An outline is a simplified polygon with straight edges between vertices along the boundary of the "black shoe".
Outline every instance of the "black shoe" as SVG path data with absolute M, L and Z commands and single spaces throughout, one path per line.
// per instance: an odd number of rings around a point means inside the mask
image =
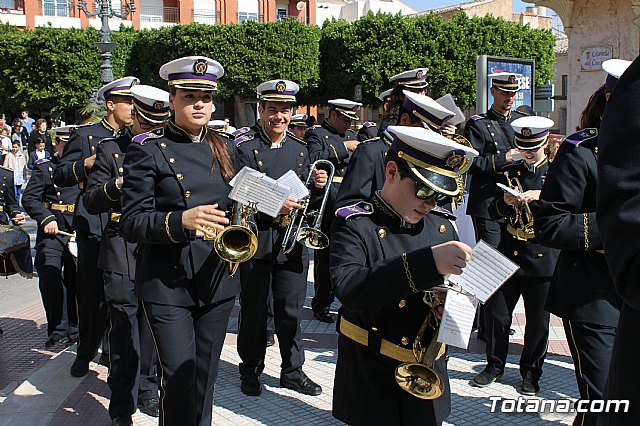
M 66 347 L 72 346 L 78 342 L 78 338 L 76 337 L 67 337 L 60 342 Z
M 252 396 L 257 396 L 261 395 L 262 391 L 262 386 L 257 375 L 249 375 L 249 376 L 245 376 L 241 378 L 241 390 L 245 395 Z
M 494 374 L 487 371 L 483 371 L 473 378 L 472 382 L 475 386 L 482 387 L 486 387 L 490 385 L 501 378 L 503 374 Z
M 512 336 L 516 334 L 516 331 L 512 328 L 510 328 L 509 333 L 510 336 Z
M 533 379 L 529 373 L 523 380 L 520 391 L 521 394 L 528 396 L 533 396 L 537 395 L 540 390 L 537 380 Z
M 70 369 L 70 374 L 74 377 L 82 377 L 86 375 L 88 373 L 89 369 L 89 362 L 77 357 L 76 358 Z
M 267 333 L 266 342 L 266 346 L 269 347 L 273 346 L 275 344 L 274 331 L 268 330 Z
M 152 398 L 150 399 L 142 400 L 138 402 L 138 409 L 143 413 L 149 416 L 154 417 L 159 417 L 159 398 Z
M 280 384 L 281 386 L 298 392 L 304 394 L 314 396 L 320 395 L 322 392 L 322 388 L 308 377 L 304 376 L 296 380 L 293 380 L 282 377 L 280 379 Z
M 97 363 L 104 366 L 108 368 L 110 368 L 110 358 L 109 353 L 105 352 L 102 352 Z
M 328 323 L 332 323 L 335 321 L 334 320 L 330 313 L 329 307 L 327 307 L 317 311 L 314 311 L 314 317 L 318 320 L 322 322 Z
M 49 338 L 45 341 L 44 345 L 46 349 L 49 349 L 56 345 L 56 344 L 64 342 L 67 338 L 65 335 L 57 334 L 53 334 L 49 336 Z
M 132 420 L 130 416 L 121 416 L 114 419 L 112 419 L 112 426 L 132 426 L 133 424 Z

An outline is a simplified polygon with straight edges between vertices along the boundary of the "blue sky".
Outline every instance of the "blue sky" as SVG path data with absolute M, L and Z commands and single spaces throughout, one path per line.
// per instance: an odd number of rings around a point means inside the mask
M 472 0 L 400 0 L 404 3 L 418 11 L 421 11 L 434 8 L 453 5 L 467 2 Z M 534 6 L 534 4 L 525 3 L 519 0 L 514 0 L 514 12 L 523 12 L 527 6 Z

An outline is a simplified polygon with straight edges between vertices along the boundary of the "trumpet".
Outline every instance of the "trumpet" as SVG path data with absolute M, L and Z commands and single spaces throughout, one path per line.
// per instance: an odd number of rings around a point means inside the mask
M 534 230 L 534 218 L 528 202 L 523 202 L 522 205 L 518 205 L 514 206 L 516 215 L 507 226 L 507 231 L 519 240 L 526 241 L 535 237 Z M 505 171 L 504 174 L 507 180 L 507 182 L 510 188 L 516 190 L 522 194 L 523 192 L 522 187 L 517 177 L 510 178 L 508 171 Z
M 413 344 L 413 352 L 416 362 L 406 363 L 402 363 L 396 368 L 395 375 L 396 381 L 401 388 L 410 394 L 418 398 L 428 400 L 436 399 L 443 395 L 445 390 L 444 383 L 442 379 L 433 368 L 436 359 L 444 353 L 445 345 L 437 341 L 438 329 L 439 325 L 435 313 L 435 307 L 432 307 L 429 311 L 417 334 Z M 436 323 L 433 336 L 427 348 L 423 348 L 420 342 L 430 324 L 432 317 Z
M 327 160 L 317 160 L 311 166 L 305 185 L 311 193 L 312 179 L 312 172 L 321 164 L 327 167 L 329 172 L 327 183 L 324 188 L 324 192 L 321 205 L 318 210 L 307 211 L 309 206 L 310 194 L 298 202 L 305 207 L 302 209 L 294 209 L 289 216 L 289 224 L 286 230 L 282 245 L 282 252 L 286 254 L 292 251 L 296 243 L 304 241 L 305 246 L 312 249 L 323 249 L 329 246 L 329 239 L 320 229 L 323 214 L 329 194 L 329 190 L 335 172 L 335 168 L 331 162 Z
M 257 232 L 257 226 L 246 219 L 257 212 L 256 204 L 252 203 L 248 205 L 244 205 L 236 201 L 233 202 L 230 223 L 224 230 L 217 234 L 214 243 L 214 248 L 217 254 L 224 260 L 229 262 L 231 275 L 235 273 L 239 264 L 248 260 L 253 257 L 258 247 Z M 243 224 L 244 220 L 247 225 Z

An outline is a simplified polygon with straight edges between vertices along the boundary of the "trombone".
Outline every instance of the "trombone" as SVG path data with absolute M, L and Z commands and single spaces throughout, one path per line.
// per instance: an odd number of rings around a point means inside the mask
M 221 258 L 229 263 L 231 276 L 235 273 L 239 264 L 248 260 L 253 257 L 258 247 L 257 233 L 258 231 L 256 224 L 247 220 L 249 216 L 253 215 L 257 212 L 256 203 L 251 203 L 247 205 L 234 201 L 232 206 L 230 224 L 215 237 L 214 248 L 217 253 Z M 243 224 L 243 219 L 247 224 Z
M 298 202 L 304 206 L 304 209 L 294 209 L 289 215 L 289 224 L 286 230 L 282 246 L 282 252 L 286 254 L 292 251 L 296 243 L 304 241 L 305 246 L 312 249 L 323 249 L 329 246 L 329 238 L 320 230 L 323 214 L 329 194 L 331 183 L 335 173 L 335 167 L 329 160 L 317 160 L 311 166 L 305 185 L 309 190 L 309 195 Z M 321 205 L 318 210 L 308 211 L 311 193 L 312 176 L 313 172 L 319 165 L 323 165 L 327 167 L 329 174 L 327 182 L 324 188 L 324 192 Z

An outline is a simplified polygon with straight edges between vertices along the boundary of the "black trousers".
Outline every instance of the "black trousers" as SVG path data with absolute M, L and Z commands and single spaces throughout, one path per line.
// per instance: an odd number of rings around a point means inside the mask
M 520 359 L 520 373 L 523 378 L 529 373 L 536 382 L 542 374 L 542 366 L 547 350 L 550 314 L 544 309 L 550 284 L 549 280 L 537 278 L 515 276 L 508 280 L 487 302 L 485 308 L 485 323 L 487 364 L 486 371 L 495 374 L 502 374 L 505 367 L 509 343 L 509 332 L 512 321 L 512 314 L 520 296 L 524 299 L 526 319 L 524 346 Z
M 335 298 L 332 289 L 329 268 L 329 262 L 330 244 L 327 248 L 320 250 L 314 250 L 314 284 L 315 294 L 312 300 L 311 305 L 314 312 L 318 312 L 330 306 L 333 302 Z M 331 221 L 323 221 L 321 225 L 321 230 L 326 236 L 330 237 L 331 233 Z
M 273 294 L 272 288 L 270 287 L 269 287 L 269 292 L 267 302 L 267 330 L 275 333 L 274 311 Z
M 629 411 L 625 413 L 598 413 L 598 426 L 625 426 L 637 425 L 640 417 L 640 390 L 638 385 L 640 378 L 640 369 L 638 365 L 638 354 L 632 347 L 640 338 L 640 329 L 638 325 L 640 321 L 640 311 L 633 308 L 627 304 L 623 304 L 615 337 L 607 384 L 605 388 L 605 399 L 629 400 Z
M 76 301 L 76 264 L 68 249 L 59 240 L 52 240 L 43 247 L 38 247 L 35 259 L 35 267 L 38 273 L 39 281 L 39 288 L 46 315 L 48 336 L 59 337 L 67 337 L 75 340 L 78 336 L 78 317 Z
M 567 340 L 574 363 L 574 368 L 581 399 L 588 400 L 602 399 L 607 381 L 617 327 L 612 327 L 569 320 L 563 318 L 563 324 Z M 573 425 L 590 426 L 596 425 L 598 413 L 577 413 Z
M 240 376 L 259 375 L 263 371 L 266 351 L 267 303 L 269 288 L 273 290 L 274 324 L 282 360 L 281 375 L 293 380 L 302 377 L 302 366 L 304 362 L 304 351 L 300 325 L 300 317 L 306 295 L 306 280 L 308 269 L 308 252 L 303 250 L 302 259 L 280 263 L 273 263 L 265 261 L 249 261 L 241 264 L 241 306 L 238 337 L 238 352 L 242 361 L 239 366 Z
M 212 422 L 212 414 L 214 387 L 218 371 L 219 361 L 228 325 L 229 317 L 235 301 L 235 297 L 217 303 L 200 307 L 186 307 L 156 304 L 148 302 L 142 302 L 145 318 L 150 326 L 158 355 L 158 362 L 162 370 L 160 385 L 160 411 L 159 426 L 169 425 L 189 426 L 193 425 L 210 426 Z
M 104 284 L 102 270 L 97 267 L 100 244 L 100 237 L 78 229 L 75 234 L 78 248 L 77 271 L 77 285 L 76 296 L 78 308 L 79 324 L 79 339 L 77 351 L 77 357 L 88 362 L 94 358 L 107 326 L 107 307 L 104 297 Z
M 108 336 L 109 342 L 110 365 L 108 383 L 111 393 L 109 412 L 111 418 L 133 415 L 136 410 L 137 402 L 158 397 L 158 391 L 156 372 L 157 358 L 148 324 L 144 321 L 140 321 L 142 314 L 137 297 L 134 292 L 134 283 L 126 276 L 117 273 L 104 271 L 105 297 L 109 310 L 110 324 Z

